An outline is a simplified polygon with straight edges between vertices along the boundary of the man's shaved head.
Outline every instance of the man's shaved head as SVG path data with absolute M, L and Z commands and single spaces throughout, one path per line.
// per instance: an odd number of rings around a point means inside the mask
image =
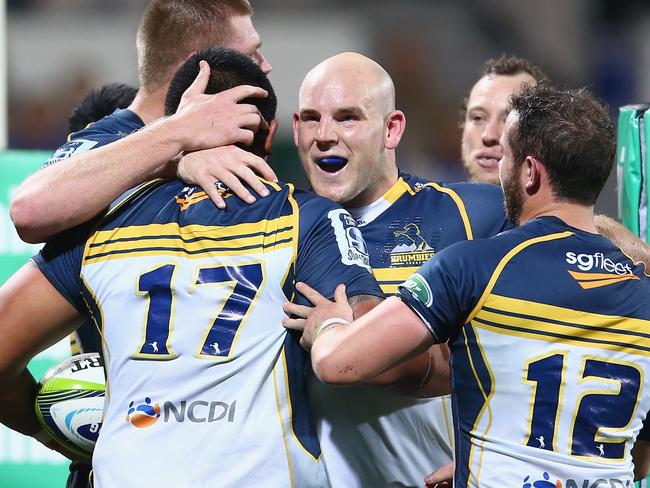
M 322 85 L 326 81 L 330 83 L 340 80 L 348 87 L 357 86 L 365 92 L 365 97 L 374 98 L 377 104 L 376 108 L 381 110 L 386 115 L 395 109 L 395 88 L 392 79 L 383 67 L 373 60 L 361 54 L 353 52 L 345 52 L 326 59 L 308 72 L 304 79 L 299 92 L 299 99 L 302 100 L 305 91 L 316 85 Z
M 308 72 L 300 88 L 298 112 L 294 116 L 294 138 L 307 179 L 315 192 L 332 199 L 347 207 L 361 207 L 373 202 L 387 191 L 397 180 L 397 168 L 395 160 L 395 149 L 401 138 L 405 125 L 404 113 L 395 109 L 395 89 L 391 77 L 378 63 L 358 53 L 346 52 L 326 59 Z

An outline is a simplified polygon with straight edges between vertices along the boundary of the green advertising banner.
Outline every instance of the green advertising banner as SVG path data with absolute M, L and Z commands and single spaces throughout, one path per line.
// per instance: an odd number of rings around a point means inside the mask
M 32 439 L 0 425 L 0 488 L 54 488 L 65 487 L 68 471 L 69 461 L 57 453 L 46 448 Z M 9 215 L 9 206 L 13 192 L 26 177 L 40 168 L 50 153 L 39 151 L 25 151 L 12 150 L 0 152 L 0 283 L 3 283 L 39 249 L 41 245 L 30 245 L 20 241 Z M 70 355 L 69 344 L 66 340 L 41 353 L 30 362 L 29 369 L 38 380 L 47 369 Z

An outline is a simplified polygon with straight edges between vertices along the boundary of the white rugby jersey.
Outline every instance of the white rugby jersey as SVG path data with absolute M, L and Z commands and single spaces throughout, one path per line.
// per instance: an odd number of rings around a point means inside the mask
M 329 297 L 339 282 L 346 282 L 349 295 L 382 294 L 370 273 L 365 245 L 349 214 L 331 202 L 283 185 L 268 184 L 272 194 L 249 207 L 232 196 L 225 211 L 217 210 L 204 192 L 175 181 L 148 188 L 119 208 L 88 234 L 76 230 L 49 244 L 35 260 L 46 276 L 79 310 L 88 312 L 102 332 L 107 376 L 105 416 L 92 461 L 97 488 L 138 486 L 237 487 L 246 486 L 295 487 L 328 486 L 320 455 L 320 449 L 305 398 L 304 373 L 305 358 L 294 336 L 282 327 L 282 303 L 293 297 L 295 280 L 305 281 Z

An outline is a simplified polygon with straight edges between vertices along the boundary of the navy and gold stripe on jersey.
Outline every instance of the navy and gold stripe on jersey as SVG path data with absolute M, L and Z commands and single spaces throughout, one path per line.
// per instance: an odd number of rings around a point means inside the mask
M 600 348 L 634 354 L 650 355 L 650 321 L 612 315 L 599 314 L 497 295 L 490 295 L 481 309 L 472 322 L 473 326 L 508 335 L 594 348 Z
M 245 255 L 257 251 L 267 251 L 273 248 L 294 246 L 294 219 L 292 215 L 271 219 L 265 219 L 258 222 L 224 226 L 189 225 L 181 226 L 177 223 L 138 225 L 97 231 L 87 243 L 84 258 L 85 263 L 117 258 L 125 255 L 140 255 L 157 254 L 182 255 L 188 257 L 202 257 L 216 255 Z

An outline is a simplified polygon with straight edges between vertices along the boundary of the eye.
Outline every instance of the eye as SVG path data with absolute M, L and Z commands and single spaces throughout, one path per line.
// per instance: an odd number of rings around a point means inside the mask
M 310 113 L 302 113 L 300 116 L 300 121 L 303 122 L 318 122 L 319 118 L 314 114 Z
M 359 117 L 356 115 L 351 113 L 349 114 L 345 114 L 340 117 L 341 122 L 353 122 L 359 120 Z

